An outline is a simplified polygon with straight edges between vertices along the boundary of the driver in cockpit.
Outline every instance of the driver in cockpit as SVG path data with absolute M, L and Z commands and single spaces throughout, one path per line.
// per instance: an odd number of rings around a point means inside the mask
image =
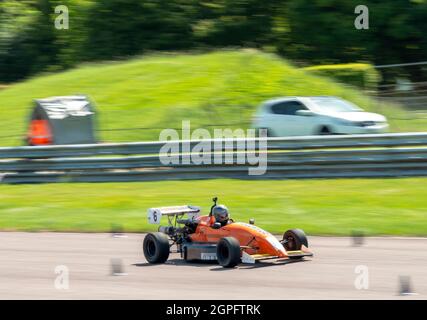
M 230 218 L 229 212 L 227 207 L 223 205 L 217 205 L 212 209 L 212 213 L 215 219 L 215 222 L 217 222 L 221 224 L 221 226 L 224 226 L 233 221 Z

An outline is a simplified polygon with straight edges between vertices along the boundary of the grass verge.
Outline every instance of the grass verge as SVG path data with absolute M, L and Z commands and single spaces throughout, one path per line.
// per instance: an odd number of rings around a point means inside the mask
M 119 224 L 128 232 L 150 231 L 157 229 L 146 222 L 146 209 L 151 207 L 189 204 L 202 206 L 204 212 L 207 213 L 213 196 L 218 196 L 221 202 L 229 207 L 233 218 L 237 221 L 247 221 L 252 217 L 256 219 L 256 224 L 271 232 L 281 233 L 286 229 L 298 227 L 313 235 L 348 235 L 354 230 L 364 231 L 367 235 L 388 235 L 427 236 L 427 178 L 404 178 L 400 179 L 359 179 L 250 181 L 217 179 L 219 180 L 162 182 L 83 184 L 0 185 L 0 229 L 7 230 L 39 231 L 43 230 L 58 231 L 108 232 L 113 224 Z

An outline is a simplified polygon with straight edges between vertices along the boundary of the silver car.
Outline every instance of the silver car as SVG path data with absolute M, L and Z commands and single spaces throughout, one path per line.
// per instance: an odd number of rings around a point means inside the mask
M 263 103 L 259 108 L 253 120 L 253 127 L 257 129 L 267 129 L 268 136 L 293 136 L 316 135 L 341 134 L 352 134 L 381 133 L 387 131 L 389 126 L 386 118 L 382 115 L 374 113 L 366 112 L 352 103 L 337 97 L 327 96 L 320 96 L 316 97 L 285 97 L 269 100 Z

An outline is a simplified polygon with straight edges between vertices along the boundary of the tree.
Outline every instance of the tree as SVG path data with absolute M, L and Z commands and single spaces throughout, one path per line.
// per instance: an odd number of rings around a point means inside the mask
M 143 1 L 125 0 L 106 0 L 97 2 L 88 13 L 86 28 L 88 35 L 85 47 L 85 55 L 89 60 L 108 59 L 137 54 L 147 50 L 176 50 L 190 48 L 192 43 L 191 16 L 191 2 L 183 0 L 147 0 Z
M 51 3 L 47 0 L 20 1 L 10 0 L 0 3 L 0 28 L 1 32 L 0 61 L 0 81 L 14 81 L 26 76 L 43 70 L 50 65 L 54 65 L 56 61 L 57 49 L 54 44 L 54 34 L 50 18 L 52 10 Z

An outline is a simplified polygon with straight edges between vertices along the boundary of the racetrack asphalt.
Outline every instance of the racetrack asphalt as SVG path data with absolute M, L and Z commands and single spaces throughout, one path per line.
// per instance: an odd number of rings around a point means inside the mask
M 209 299 L 229 300 L 242 299 L 427 299 L 427 238 L 366 238 L 363 246 L 353 246 L 351 238 L 323 237 L 309 237 L 309 244 L 315 256 L 304 261 L 277 265 L 267 262 L 255 265 L 242 265 L 234 269 L 224 269 L 217 264 L 207 263 L 187 263 L 181 260 L 178 254 L 172 254 L 165 265 L 150 265 L 146 263 L 142 251 L 143 234 L 127 234 L 123 237 L 113 237 L 108 234 L 0 232 L 0 299 L 186 299 Z M 411 288 L 415 295 L 399 295 L 400 276 L 409 276 Z M 66 266 L 69 277 L 69 289 L 61 289 L 67 282 L 60 281 L 65 273 L 55 274 L 56 266 Z M 112 275 L 111 259 L 121 259 L 123 276 Z M 367 289 L 357 289 L 355 283 L 369 284 Z M 362 282 L 359 271 L 368 276 L 368 282 Z

